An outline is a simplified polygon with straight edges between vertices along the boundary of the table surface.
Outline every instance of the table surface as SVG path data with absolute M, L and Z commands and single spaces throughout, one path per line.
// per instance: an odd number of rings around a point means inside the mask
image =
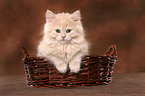
M 62 88 L 57 89 L 51 88 L 41 88 L 27 87 L 26 84 L 26 79 L 24 75 L 11 75 L 3 76 L 5 75 L 0 75 L 0 96 L 145 96 L 145 73 L 119 73 L 113 75 L 113 80 L 112 84 L 106 85 L 101 85 L 88 87 L 84 87 Z

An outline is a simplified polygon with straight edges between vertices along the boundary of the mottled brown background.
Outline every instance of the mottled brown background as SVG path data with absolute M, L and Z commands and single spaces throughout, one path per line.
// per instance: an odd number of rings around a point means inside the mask
M 87 38 L 92 44 L 91 53 L 100 55 L 104 53 L 108 47 L 112 44 L 116 44 L 118 49 L 118 61 L 115 66 L 115 73 L 136 72 L 145 72 L 145 32 L 145 0 L 0 0 L 0 74 L 24 74 L 23 68 L 21 64 L 21 59 L 23 56 L 20 50 L 22 46 L 26 47 L 32 56 L 35 56 L 37 51 L 36 49 L 39 41 L 42 37 L 40 33 L 42 32 L 43 26 L 45 22 L 45 13 L 47 9 L 51 10 L 55 13 L 62 12 L 67 12 L 71 13 L 79 9 L 82 15 L 82 21 L 87 34 Z

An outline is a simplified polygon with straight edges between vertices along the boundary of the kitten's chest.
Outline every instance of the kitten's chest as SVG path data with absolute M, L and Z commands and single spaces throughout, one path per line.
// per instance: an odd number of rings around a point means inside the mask
M 79 49 L 78 45 L 73 45 L 69 44 L 71 45 L 60 45 L 60 46 L 55 48 L 55 55 L 56 55 L 61 58 L 64 58 L 65 60 L 69 60 L 79 51 L 81 50 Z

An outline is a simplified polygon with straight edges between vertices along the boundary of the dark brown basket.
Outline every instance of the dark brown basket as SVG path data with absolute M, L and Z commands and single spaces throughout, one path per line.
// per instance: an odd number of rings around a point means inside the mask
M 28 86 L 37 87 L 49 87 L 58 88 L 63 87 L 63 88 L 67 87 L 71 87 L 90 86 L 99 85 L 106 84 L 104 85 L 111 84 L 112 80 L 112 76 L 114 65 L 117 59 L 117 50 L 115 45 L 111 45 L 103 56 L 91 56 L 93 55 L 85 56 L 82 60 L 82 64 L 80 72 L 76 74 L 72 73 L 69 71 L 65 74 L 60 74 L 54 66 L 47 59 L 40 57 L 30 57 L 25 48 L 22 48 L 22 52 L 24 53 L 23 64 L 24 67 L 27 80 L 26 81 Z

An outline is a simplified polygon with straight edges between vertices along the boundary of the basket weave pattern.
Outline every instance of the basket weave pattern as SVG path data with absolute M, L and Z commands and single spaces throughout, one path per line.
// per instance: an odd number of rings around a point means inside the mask
M 26 76 L 26 80 L 27 86 L 38 87 L 49 87 L 54 88 L 67 87 L 75 87 L 86 86 L 90 86 L 106 84 L 111 84 L 112 80 L 112 75 L 114 67 L 114 65 L 117 59 L 117 52 L 116 47 L 117 46 L 113 45 L 109 47 L 104 56 L 91 56 L 93 55 L 85 56 L 82 60 L 82 64 L 80 72 L 76 74 L 72 73 L 68 70 L 69 71 L 65 74 L 62 74 L 57 71 L 57 70 L 53 65 L 53 64 L 46 59 L 42 57 L 30 57 L 25 48 L 22 48 L 23 54 L 24 52 L 24 57 L 22 61 L 24 68 Z

